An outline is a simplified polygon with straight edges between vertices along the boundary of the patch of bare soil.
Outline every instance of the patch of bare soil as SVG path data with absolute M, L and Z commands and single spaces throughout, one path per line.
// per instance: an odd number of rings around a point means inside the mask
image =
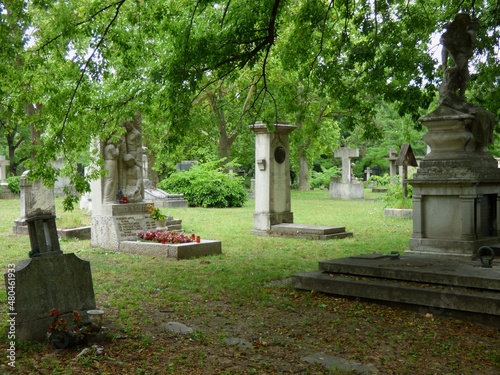
M 304 357 L 318 352 L 373 366 L 378 374 L 472 374 L 500 375 L 500 337 L 498 328 L 432 314 L 315 293 L 294 291 L 285 286 L 269 287 L 269 303 L 264 306 L 257 304 L 252 308 L 239 306 L 229 299 L 220 298 L 216 301 L 191 301 L 194 313 L 187 316 L 178 315 L 173 307 L 147 307 L 139 313 L 147 317 L 147 324 L 131 331 L 109 324 L 121 314 L 118 310 L 107 311 L 107 324 L 114 335 L 78 357 L 83 348 L 56 351 L 49 344 L 25 349 L 27 353 L 20 355 L 17 368 L 13 371 L 3 362 L 2 372 L 44 374 L 336 374 L 354 373 L 331 370 L 320 364 L 304 362 Z M 162 327 L 163 323 L 173 321 L 181 323 L 193 329 L 190 334 L 173 333 Z M 205 314 L 195 312 L 201 305 Z

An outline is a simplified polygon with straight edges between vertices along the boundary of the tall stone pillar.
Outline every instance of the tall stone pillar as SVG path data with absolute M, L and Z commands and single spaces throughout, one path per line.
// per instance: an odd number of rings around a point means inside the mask
M 257 122 L 249 127 L 255 134 L 255 203 L 254 224 L 253 233 L 257 234 L 267 232 L 272 228 L 270 226 L 285 223 L 293 223 L 293 214 L 291 210 L 290 181 L 289 135 L 297 127 L 286 123 L 276 123 L 269 129 L 263 122 Z

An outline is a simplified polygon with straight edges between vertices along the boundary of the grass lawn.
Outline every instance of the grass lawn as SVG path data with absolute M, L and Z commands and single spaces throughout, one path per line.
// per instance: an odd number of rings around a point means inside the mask
M 287 284 L 273 283 L 297 273 L 317 269 L 318 261 L 363 253 L 401 251 L 407 249 L 413 226 L 410 220 L 383 217 L 382 195 L 368 193 L 365 200 L 349 201 L 331 200 L 325 190 L 307 192 L 292 191 L 292 208 L 295 223 L 344 226 L 355 235 L 351 238 L 327 241 L 252 236 L 253 198 L 243 208 L 220 209 L 189 208 L 162 210 L 177 219 L 182 219 L 185 232 L 195 233 L 203 238 L 222 241 L 222 255 L 190 260 L 169 260 L 123 253 L 90 247 L 90 241 L 72 240 L 61 241 L 61 248 L 91 262 L 97 306 L 105 311 L 104 325 L 110 329 L 109 338 L 102 344 L 104 351 L 98 354 L 95 348 L 78 357 L 83 348 L 56 350 L 48 343 L 16 343 L 16 368 L 10 369 L 7 358 L 0 360 L 1 373 L 36 374 L 346 374 L 302 361 L 301 357 L 320 352 L 375 366 L 380 374 L 500 374 L 500 338 L 497 329 L 473 323 L 350 299 L 315 293 L 293 290 Z M 20 214 L 19 200 L 0 200 L 0 235 L 2 239 L 1 263 L 5 272 L 7 265 L 25 259 L 30 249 L 28 237 L 12 235 L 13 222 Z M 58 227 L 88 225 L 91 219 L 78 209 L 71 213 L 63 213 L 61 201 L 57 200 Z M 182 323 L 194 329 L 191 334 L 181 335 L 165 330 L 162 324 L 173 321 Z M 5 324 L 7 308 L 5 288 L 0 289 L 0 302 Z M 226 343 L 228 338 L 238 338 L 253 344 L 250 348 Z M 8 339 L 4 333 L 0 341 L 0 348 L 6 353 Z

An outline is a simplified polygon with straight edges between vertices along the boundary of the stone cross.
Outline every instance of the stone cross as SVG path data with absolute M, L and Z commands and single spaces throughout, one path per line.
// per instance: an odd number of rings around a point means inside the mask
M 395 163 L 397 159 L 396 149 L 392 148 L 389 151 L 389 158 L 388 158 L 390 165 L 390 176 L 392 177 L 396 176 L 397 172 L 396 173 L 397 169 Z
M 342 183 L 351 183 L 351 167 L 350 158 L 355 157 L 359 157 L 359 149 L 351 149 L 347 147 L 341 147 L 339 150 L 335 151 L 334 156 L 342 159 Z
M 368 181 L 370 179 L 372 170 L 371 169 L 370 167 L 367 167 L 364 172 L 365 174 L 366 172 L 366 180 Z
M 7 174 L 6 173 L 6 167 L 10 165 L 10 162 L 7 160 L 5 155 L 0 155 L 0 183 L 5 183 L 6 181 Z

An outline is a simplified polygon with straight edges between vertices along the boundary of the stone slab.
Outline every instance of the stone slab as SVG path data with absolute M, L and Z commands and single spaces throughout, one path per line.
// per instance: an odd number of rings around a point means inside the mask
M 60 237 L 60 238 L 65 239 L 75 238 L 78 239 L 90 239 L 91 237 L 91 226 L 84 226 L 86 227 L 71 228 L 63 229 L 59 229 L 57 230 Z
M 447 285 L 494 290 L 500 292 L 500 260 L 493 261 L 493 268 L 484 268 L 480 266 L 479 260 L 474 261 L 469 259 L 451 259 L 447 258 L 409 255 L 402 255 L 398 260 L 379 254 L 370 254 L 366 259 L 366 255 L 323 261 L 319 262 L 319 269 L 324 272 L 345 274 L 380 278 Z
M 201 240 L 200 243 L 193 242 L 180 244 L 163 244 L 154 242 L 132 241 L 124 241 L 120 242 L 119 251 L 127 253 L 146 255 L 151 255 L 168 258 L 177 259 L 186 259 L 221 254 L 222 250 L 221 241 L 211 240 Z
M 406 282 L 381 279 L 371 280 L 328 273 L 319 270 L 300 274 L 292 276 L 292 286 L 297 289 L 310 290 L 337 295 L 400 303 L 414 305 L 431 307 L 438 309 L 456 310 L 465 312 L 500 316 L 500 293 L 471 290 L 467 288 L 448 287 L 444 286 L 437 287 L 433 285 L 417 285 Z
M 303 224 L 285 223 L 281 223 L 283 224 L 272 225 L 271 228 L 272 231 L 279 231 L 283 233 L 293 233 L 314 234 L 323 235 L 339 233 L 345 232 L 345 227 L 337 226 L 329 226 L 313 225 Z
M 272 236 L 295 237 L 318 240 L 342 239 L 341 238 L 351 237 L 354 233 L 345 231 L 345 227 L 333 226 L 321 226 L 302 224 L 284 223 L 282 224 L 272 225 L 270 230 L 260 233 L 252 232 L 256 234 Z

